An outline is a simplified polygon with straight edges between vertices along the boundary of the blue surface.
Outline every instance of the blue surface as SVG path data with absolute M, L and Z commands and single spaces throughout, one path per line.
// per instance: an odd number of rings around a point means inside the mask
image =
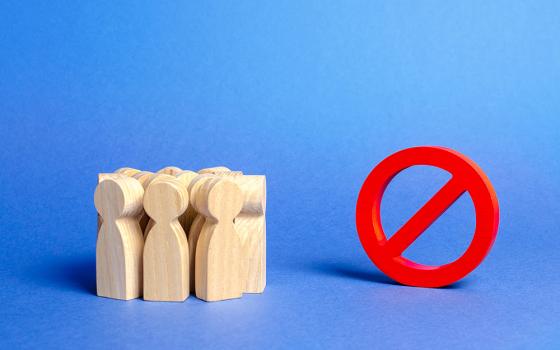
M 208 2 L 204 5 L 134 1 L 51 1 L 45 2 L 1 1 L 0 10 L 0 348 L 242 348 L 552 348 L 560 346 L 560 206 L 560 29 L 558 1 L 384 2 Z M 169 164 L 192 170 L 221 164 L 268 177 L 268 285 L 264 294 L 220 303 L 205 303 L 191 297 L 184 303 L 124 302 L 95 297 L 95 256 L 96 214 L 92 202 L 97 173 L 128 166 L 154 171 Z M 501 206 L 501 226 L 495 246 L 483 264 L 464 280 L 446 289 L 420 289 L 395 285 L 373 266 L 361 248 L 354 226 L 355 201 L 361 184 L 374 165 L 396 150 L 423 144 L 449 146 L 469 156 L 484 169 L 496 188 Z M 406 254 L 420 262 L 443 263 L 461 254 L 473 233 L 472 203 L 463 197 Z M 444 183 L 446 176 L 433 169 L 411 169 L 394 180 L 383 202 L 383 222 L 393 232 Z

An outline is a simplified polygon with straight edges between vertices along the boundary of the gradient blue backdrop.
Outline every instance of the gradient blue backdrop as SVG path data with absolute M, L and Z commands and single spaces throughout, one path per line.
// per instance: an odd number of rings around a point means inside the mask
M 560 196 L 560 5 L 554 1 L 338 1 L 207 2 L 87 1 L 1 1 L 0 14 L 0 348 L 7 348 L 240 348 L 552 348 L 560 346 Z M 127 166 L 154 171 L 169 164 L 192 170 L 219 164 L 268 177 L 268 285 L 265 293 L 227 302 L 205 303 L 191 297 L 184 303 L 125 302 L 95 297 L 96 213 L 92 202 L 97 173 Z M 395 285 L 373 266 L 361 248 L 354 226 L 355 201 L 361 184 L 374 165 L 397 149 L 424 144 L 451 146 L 475 160 L 493 181 L 501 206 L 501 225 L 495 247 L 479 269 L 457 284 L 445 289 L 419 289 Z M 406 253 L 421 262 L 440 263 L 458 257 L 472 236 L 472 204 L 465 196 Z M 383 202 L 383 220 L 388 231 L 394 231 L 445 182 L 445 175 L 434 169 L 410 169 L 394 180 Z

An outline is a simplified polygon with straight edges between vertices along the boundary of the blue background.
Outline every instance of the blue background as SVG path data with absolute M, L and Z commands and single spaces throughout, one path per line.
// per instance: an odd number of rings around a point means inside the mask
M 144 347 L 219 348 L 551 348 L 560 346 L 560 205 L 560 5 L 554 1 L 421 1 L 274 1 L 185 3 L 132 1 L 1 1 L 0 14 L 0 348 L 140 348 Z M 191 297 L 184 303 L 125 302 L 95 297 L 95 259 L 96 213 L 92 202 L 97 173 L 127 166 L 154 171 L 169 164 L 192 170 L 221 164 L 252 174 L 266 174 L 268 181 L 268 283 L 265 293 L 227 302 L 206 303 Z M 501 225 L 495 246 L 483 264 L 464 280 L 444 289 L 422 289 L 395 285 L 374 267 L 359 244 L 354 222 L 355 203 L 361 183 L 379 160 L 400 149 L 423 144 L 449 146 L 469 156 L 483 168 L 495 186 L 501 206 Z M 474 219 L 469 196 L 463 197 L 405 253 L 423 263 L 443 263 L 459 256 L 472 237 Z M 432 169 L 413 168 L 396 177 L 384 198 L 382 212 L 386 231 L 394 231 L 443 184 L 447 175 Z

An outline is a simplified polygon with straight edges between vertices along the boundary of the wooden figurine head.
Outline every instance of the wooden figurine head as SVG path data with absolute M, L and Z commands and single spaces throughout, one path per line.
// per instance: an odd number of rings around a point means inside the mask
M 232 221 L 239 213 L 243 204 L 243 196 L 238 186 L 233 182 L 223 178 L 215 177 L 209 177 L 202 180 L 200 184 L 195 184 L 195 186 L 201 186 L 195 193 L 196 198 L 191 202 L 197 211 L 209 219 L 216 221 Z
M 189 196 L 186 188 L 180 181 L 172 177 L 160 177 L 150 183 L 146 190 L 144 197 L 144 208 L 147 214 L 157 222 L 160 221 L 170 221 L 175 219 L 185 212 L 189 202 Z
M 94 196 L 95 206 L 99 214 L 106 220 L 138 215 L 142 209 L 142 198 L 144 194 L 144 189 L 138 180 L 124 175 L 115 175 L 101 181 L 97 187 Z
M 140 170 L 128 167 L 123 167 L 114 171 L 114 173 L 121 174 L 128 176 L 130 176 L 130 177 L 142 171 L 140 171 Z
M 165 174 L 174 176 L 183 171 L 183 170 L 177 167 L 173 166 L 169 166 L 159 170 L 157 173 L 161 174 Z

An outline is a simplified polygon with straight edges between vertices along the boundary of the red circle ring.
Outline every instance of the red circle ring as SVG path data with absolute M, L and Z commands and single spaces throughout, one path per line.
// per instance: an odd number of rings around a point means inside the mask
M 497 197 L 490 181 L 481 169 L 471 160 L 458 152 L 447 148 L 430 146 L 407 148 L 389 156 L 373 169 L 366 179 L 359 193 L 356 211 L 356 222 L 358 234 L 363 247 L 369 257 L 378 268 L 393 279 L 402 284 L 421 287 L 441 287 L 454 283 L 467 275 L 479 265 L 489 252 L 496 238 L 499 221 L 499 207 Z M 422 265 L 402 257 L 402 252 L 407 248 L 407 243 L 394 250 L 390 243 L 396 234 L 388 240 L 382 227 L 380 211 L 382 195 L 390 182 L 399 172 L 416 165 L 424 165 L 437 167 L 452 173 L 452 178 L 432 199 L 440 194 L 441 203 L 430 200 L 420 211 L 429 218 L 414 220 L 416 215 L 409 221 L 407 229 L 418 236 L 464 192 L 469 192 L 475 208 L 476 222 L 474 237 L 466 251 L 455 261 L 439 266 Z M 408 244 L 416 238 L 410 238 Z

